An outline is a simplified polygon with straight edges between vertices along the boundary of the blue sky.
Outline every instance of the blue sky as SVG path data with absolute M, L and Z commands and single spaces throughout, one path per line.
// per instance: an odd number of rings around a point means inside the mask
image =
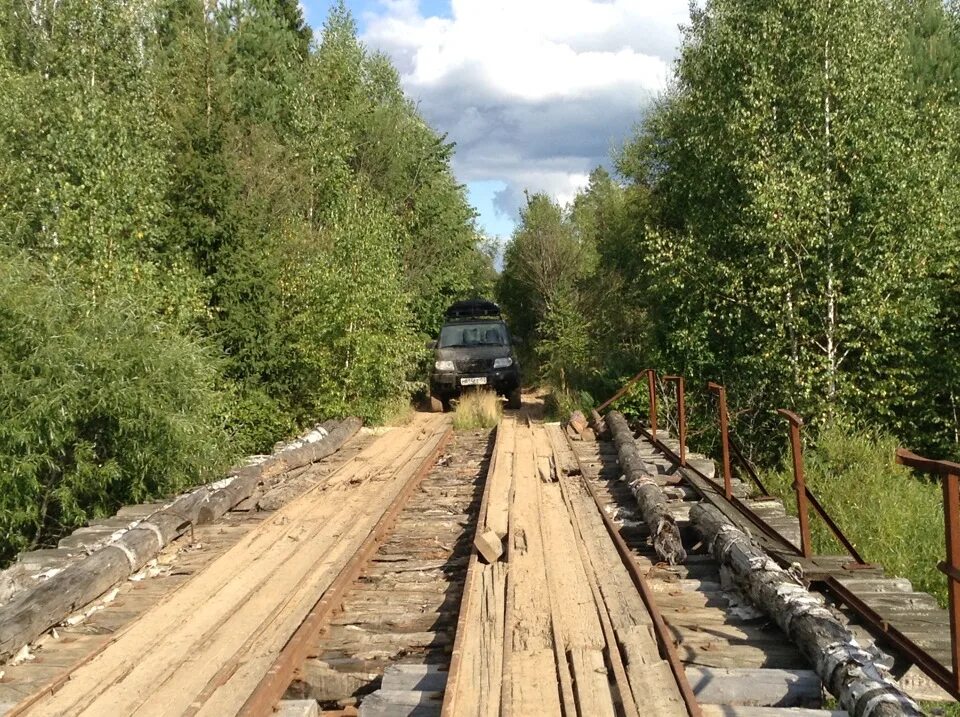
M 505 240 L 513 230 L 525 190 L 545 192 L 561 203 L 570 202 L 596 165 L 610 166 L 611 157 L 628 137 L 650 103 L 666 86 L 680 35 L 679 25 L 687 21 L 688 0 L 347 0 L 366 47 L 388 53 L 399 70 L 406 93 L 416 102 L 424 119 L 458 145 L 453 167 L 458 179 L 466 185 L 484 233 Z M 333 1 L 329 0 L 301 0 L 309 23 L 319 31 Z

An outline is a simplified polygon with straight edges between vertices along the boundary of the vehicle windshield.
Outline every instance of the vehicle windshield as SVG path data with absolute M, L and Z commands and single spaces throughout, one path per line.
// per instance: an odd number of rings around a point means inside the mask
M 490 323 L 465 323 L 444 326 L 441 330 L 438 344 L 439 348 L 446 348 L 480 346 L 506 346 L 506 333 L 502 324 Z

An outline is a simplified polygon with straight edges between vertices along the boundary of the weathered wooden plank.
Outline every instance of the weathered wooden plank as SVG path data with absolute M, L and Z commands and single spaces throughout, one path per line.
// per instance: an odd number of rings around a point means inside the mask
M 813 670 L 797 670 L 688 667 L 684 670 L 699 702 L 706 704 L 793 707 L 818 706 L 821 700 L 822 686 L 819 676 Z
M 509 519 L 507 602 L 505 629 L 505 653 L 502 701 L 503 717 L 537 714 L 546 716 L 561 714 L 559 687 L 556 676 L 552 634 L 550 598 L 545 568 L 545 553 L 540 529 L 539 502 L 540 479 L 538 473 L 532 432 L 529 427 L 518 427 L 514 460 L 513 495 Z

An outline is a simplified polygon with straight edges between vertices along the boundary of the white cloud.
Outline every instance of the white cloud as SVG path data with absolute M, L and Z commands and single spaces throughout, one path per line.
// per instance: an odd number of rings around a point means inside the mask
M 509 185 L 497 202 L 503 210 L 514 210 L 524 188 L 552 193 L 558 200 L 569 200 L 594 166 L 608 160 L 611 148 L 621 143 L 652 98 L 665 87 L 679 37 L 678 26 L 688 19 L 688 0 L 452 0 L 450 17 L 424 17 L 416 0 L 382 0 L 380 12 L 365 15 L 365 43 L 390 54 L 400 70 L 406 91 L 417 101 L 427 120 L 459 145 L 455 168 L 462 180 L 503 180 Z

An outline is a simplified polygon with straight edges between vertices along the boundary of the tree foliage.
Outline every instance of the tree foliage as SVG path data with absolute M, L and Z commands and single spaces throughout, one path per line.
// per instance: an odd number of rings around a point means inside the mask
M 439 325 L 445 305 L 490 282 L 490 256 L 482 251 L 472 211 L 450 168 L 453 146 L 428 126 L 402 91 L 399 76 L 387 58 L 363 48 L 350 15 L 340 3 L 315 37 L 293 0 L 56 0 L 4 0 L 0 10 L 0 229 L 5 273 L 12 275 L 0 298 L 0 354 L 8 359 L 0 386 L 0 456 L 9 480 L 0 509 L 0 554 L 112 506 L 181 488 L 239 452 L 262 451 L 303 423 L 353 412 L 374 421 L 414 391 L 423 338 Z
M 554 220 L 568 225 L 540 255 L 562 254 L 571 235 L 594 256 L 582 264 L 572 311 L 581 325 L 566 324 L 570 345 L 578 345 L 586 323 L 587 355 L 604 354 L 602 367 L 580 358 L 580 387 L 603 385 L 598 377 L 620 378 L 648 366 L 685 375 L 693 388 L 710 379 L 728 383 L 737 428 L 762 450 L 779 451 L 780 425 L 771 408 L 792 407 L 815 425 L 865 425 L 885 429 L 912 446 L 942 455 L 960 452 L 958 362 L 945 358 L 956 354 L 960 195 L 955 168 L 958 157 L 958 28 L 955 10 L 935 0 L 790 0 L 774 3 L 751 0 L 714 0 L 692 7 L 670 88 L 647 114 L 616 159 L 617 180 L 599 170 L 565 213 L 558 208 Z M 524 301 L 514 301 L 521 324 L 543 329 L 544 315 L 534 311 L 562 281 L 530 284 Z M 508 296 L 526 274 L 511 258 L 541 222 L 528 210 L 508 252 L 502 285 Z

